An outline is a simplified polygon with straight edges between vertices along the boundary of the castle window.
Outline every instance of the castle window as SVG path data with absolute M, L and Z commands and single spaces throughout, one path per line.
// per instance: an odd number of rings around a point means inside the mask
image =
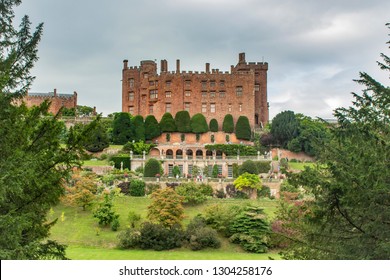
M 202 94 L 202 98 L 207 98 L 207 92 L 203 91 Z
M 225 91 L 220 91 L 219 94 L 220 99 L 221 98 L 225 98 L 226 95 Z
M 260 85 L 259 84 L 255 84 L 255 91 L 259 91 L 260 89 Z
M 131 78 L 127 81 L 129 81 L 129 87 L 132 88 L 134 87 L 134 80 L 135 79 Z
M 148 73 L 144 73 L 143 76 L 144 78 L 148 78 Z
M 242 96 L 242 92 L 243 92 L 242 86 L 237 86 L 236 89 L 236 96 Z
M 149 108 L 149 114 L 153 114 L 153 105 L 150 105 Z
M 134 99 L 134 92 L 129 92 L 129 101 L 133 101 Z
M 215 113 L 216 111 L 216 107 L 215 103 L 211 103 L 210 106 L 210 111 L 211 113 Z
M 221 80 L 219 85 L 220 87 L 224 87 L 225 85 L 225 81 L 223 80 Z
M 158 98 L 158 90 L 154 89 L 155 90 L 151 90 L 149 91 L 150 95 L 150 99 L 154 99 Z
M 186 90 L 185 93 L 185 94 L 186 97 L 190 97 L 191 95 L 191 91 L 190 90 Z
M 206 103 L 202 103 L 202 111 L 201 109 L 202 113 L 206 113 L 207 111 L 207 104 Z
M 242 104 L 240 102 L 239 107 L 239 111 L 242 112 Z
M 171 91 L 166 91 L 165 94 L 166 99 L 167 98 L 171 98 Z
M 188 87 L 192 86 L 191 85 L 191 80 L 186 80 L 185 82 L 185 86 Z
M 228 104 L 228 111 L 231 112 L 232 110 L 232 105 L 230 104 Z
M 207 87 L 207 82 L 206 81 L 202 81 L 201 83 L 202 89 L 206 89 Z
M 129 106 L 128 108 L 128 112 L 132 115 L 134 114 L 134 107 L 133 106 Z
M 184 111 L 185 109 L 185 111 L 189 111 L 190 109 L 190 103 L 186 102 L 185 105 Z
M 215 91 L 211 91 L 210 93 L 210 97 L 213 98 L 215 97 Z
M 171 81 L 166 81 L 165 83 L 167 88 L 170 88 L 171 84 Z
M 154 86 L 155 82 L 153 81 L 149 81 L 149 86 Z
M 210 81 L 210 87 L 215 87 L 215 83 L 216 85 L 215 81 Z
M 171 112 L 171 103 L 166 103 L 166 107 L 165 112 Z

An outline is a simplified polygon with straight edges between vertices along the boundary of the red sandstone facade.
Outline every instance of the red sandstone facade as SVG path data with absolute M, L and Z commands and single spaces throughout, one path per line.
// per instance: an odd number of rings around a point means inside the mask
M 24 97 L 24 101 L 28 107 L 37 106 L 41 104 L 45 100 L 49 100 L 51 103 L 49 110 L 50 113 L 57 114 L 61 107 L 70 108 L 77 108 L 77 91 L 72 94 L 68 94 L 58 93 L 55 88 L 53 92 L 45 93 L 29 93 Z
M 153 114 L 159 122 L 165 112 L 169 112 L 174 116 L 178 111 L 187 110 L 191 116 L 197 113 L 202 113 L 206 118 L 208 122 L 213 118 L 217 119 L 220 130 L 225 114 L 232 114 L 235 123 L 240 115 L 247 116 L 252 128 L 264 126 L 268 121 L 269 115 L 267 97 L 267 77 L 268 63 L 260 62 L 256 63 L 252 62 L 247 63 L 245 59 L 245 53 L 240 53 L 238 64 L 231 67 L 230 72 L 223 72 L 218 69 L 210 69 L 210 64 L 206 62 L 206 68 L 204 72 L 180 71 L 180 61 L 176 60 L 176 71 L 172 72 L 168 71 L 168 63 L 165 59 L 161 61 L 160 74 L 157 74 L 157 64 L 153 61 L 147 60 L 141 62 L 139 67 L 128 67 L 128 61 L 124 59 L 124 65 L 122 73 L 122 111 L 135 115 L 141 115 L 145 117 Z

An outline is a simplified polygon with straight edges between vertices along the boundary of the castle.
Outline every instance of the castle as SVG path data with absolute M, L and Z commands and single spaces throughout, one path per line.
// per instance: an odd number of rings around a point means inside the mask
M 221 130 L 224 117 L 228 114 L 232 115 L 235 123 L 241 114 L 247 116 L 252 129 L 261 127 L 268 123 L 269 113 L 267 98 L 267 77 L 268 63 L 260 62 L 246 62 L 244 53 L 240 53 L 238 64 L 231 66 L 230 72 L 223 72 L 218 69 L 210 69 L 210 64 L 206 63 L 204 72 L 180 71 L 180 60 L 176 60 L 176 71 L 168 71 L 168 61 L 161 60 L 160 74 L 157 73 L 157 65 L 154 61 L 146 60 L 140 62 L 140 66 L 128 67 L 128 60 L 123 60 L 122 83 L 122 112 L 128 112 L 132 115 L 142 115 L 145 119 L 146 115 L 154 115 L 159 122 L 165 112 L 169 112 L 174 116 L 178 111 L 187 110 L 191 116 L 197 113 L 202 113 L 208 122 L 215 117 Z
M 51 102 L 49 112 L 53 114 L 57 114 L 61 107 L 70 108 L 77 108 L 77 93 L 75 92 L 72 94 L 57 93 L 56 89 L 53 90 L 55 91 L 47 93 L 31 93 L 27 92 L 27 93 L 23 100 L 28 107 L 37 106 L 41 104 L 44 100 L 48 100 Z

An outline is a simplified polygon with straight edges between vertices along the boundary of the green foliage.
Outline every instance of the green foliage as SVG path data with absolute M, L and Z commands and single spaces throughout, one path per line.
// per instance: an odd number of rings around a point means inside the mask
M 360 73 L 359 83 L 366 86 L 361 95 L 353 93 L 354 101 L 352 107 L 336 109 L 335 113 L 338 123 L 331 130 L 331 142 L 324 144 L 319 156 L 319 164 L 314 168 L 307 168 L 299 174 L 290 175 L 289 181 L 294 187 L 303 186 L 306 195 L 310 196 L 310 200 L 289 203 L 288 207 L 280 208 L 280 216 L 284 227 L 289 230 L 289 240 L 293 241 L 284 252 L 284 258 L 305 259 L 389 259 L 390 253 L 389 237 L 390 225 L 390 211 L 389 207 L 390 179 L 390 148 L 390 113 L 389 109 L 390 99 L 390 87 L 380 83 L 366 73 Z M 378 63 L 383 70 L 390 70 L 390 58 L 382 54 L 385 63 Z
M 249 123 L 249 119 L 245 116 L 240 116 L 237 121 L 236 126 L 236 130 L 235 132 L 237 139 L 248 140 L 252 139 L 251 138 L 251 128 Z
M 141 215 L 133 211 L 130 211 L 128 214 L 128 220 L 130 224 L 131 229 L 132 228 L 136 228 L 138 224 L 141 220 Z
M 230 237 L 232 235 L 231 228 L 231 224 L 236 218 L 236 217 L 240 215 L 244 208 L 236 205 L 217 204 L 213 204 L 205 209 L 203 215 L 206 223 L 216 230 L 221 233 L 226 237 Z
M 63 196 L 62 201 L 66 204 L 74 206 L 81 207 L 85 211 L 88 206 L 90 206 L 95 199 L 95 197 L 97 190 L 97 185 L 95 180 L 96 178 L 91 174 L 83 174 L 75 173 L 72 175 L 72 179 L 68 186 L 65 187 L 65 196 Z
M 145 164 L 144 178 L 145 177 L 155 177 L 157 173 L 161 175 L 160 171 L 162 167 L 160 161 L 159 161 L 154 158 L 150 158 Z
M 172 116 L 169 112 L 166 112 L 162 117 L 160 121 L 160 127 L 162 132 L 176 132 L 177 130 L 176 126 L 175 121 Z M 168 139 L 167 141 L 169 141 Z
M 121 169 L 121 165 L 123 168 L 124 169 L 129 169 L 130 171 L 131 167 L 130 156 L 126 155 L 116 155 L 118 156 L 114 156 L 109 159 L 113 162 L 116 169 Z M 123 167 L 122 165 L 121 163 L 123 163 Z
M 93 217 L 98 219 L 98 224 L 101 226 L 105 226 L 110 225 L 116 220 L 119 218 L 119 215 L 112 209 L 113 205 L 112 199 L 110 196 L 106 195 L 104 197 L 104 201 L 99 204 L 97 208 L 93 213 Z
M 145 196 L 145 182 L 141 180 L 133 179 L 130 183 L 130 189 L 129 194 L 132 196 L 140 197 L 141 196 Z
M 268 251 L 268 242 L 270 231 L 270 225 L 264 212 L 262 208 L 256 207 L 251 207 L 247 206 L 241 214 L 236 217 L 230 226 L 230 232 L 233 234 L 230 238 L 231 242 L 239 244 L 247 251 L 257 253 L 264 253 Z
M 228 156 L 235 156 L 239 153 L 242 156 L 253 156 L 257 155 L 257 150 L 252 146 L 248 146 L 240 144 L 213 144 L 211 145 L 205 145 L 205 148 L 210 151 L 217 150 L 218 150 L 224 153 Z
M 140 242 L 141 238 L 141 234 L 140 231 L 133 228 L 127 228 L 126 230 L 122 231 L 118 234 L 118 247 L 122 249 L 134 249 L 138 247 L 139 247 Z
M 179 226 L 175 226 L 167 228 L 160 224 L 155 224 L 147 222 L 148 223 L 144 223 L 140 230 L 141 236 L 139 244 L 139 248 L 146 250 L 150 249 L 158 251 L 164 250 L 168 250 L 181 247 L 184 237 L 184 233 Z
M 245 188 L 257 189 L 261 189 L 261 181 L 258 175 L 245 172 L 246 173 L 241 174 L 234 182 L 234 185 L 237 190 L 242 190 Z
M 212 197 L 213 193 L 214 192 L 212 187 L 211 185 L 202 183 L 203 184 L 198 185 L 198 186 L 201 191 L 205 196 Z
M 218 132 L 218 121 L 214 118 L 210 120 L 209 125 L 209 130 L 212 132 Z
M 129 142 L 124 145 L 122 149 L 124 151 L 128 152 L 133 151 L 133 154 L 138 155 L 143 155 L 144 150 L 146 155 L 149 154 L 150 150 L 155 147 L 156 147 L 156 144 L 151 143 L 151 144 L 146 143 L 143 141 L 139 141 L 137 142 Z
M 226 133 L 233 133 L 234 131 L 234 127 L 233 116 L 230 114 L 226 114 L 228 115 L 225 115 L 223 122 L 222 130 Z
M 257 167 L 258 173 L 268 173 L 270 171 L 271 167 L 270 164 L 272 163 L 269 161 L 255 161 L 255 163 Z
M 207 196 L 204 191 L 204 189 L 200 187 L 201 186 L 193 182 L 187 182 L 189 183 L 184 183 L 179 185 L 176 189 L 177 193 L 184 198 L 183 203 L 186 204 L 193 205 L 200 204 L 206 201 L 207 200 Z
M 112 123 L 112 138 L 113 144 L 120 145 L 126 144 L 127 142 L 132 141 L 134 136 L 132 123 L 130 114 L 125 112 L 118 112 L 120 113 L 115 113 L 114 119 Z
M 197 113 L 192 117 L 190 122 L 191 130 L 194 133 L 204 133 L 208 131 L 208 127 L 206 119 L 203 114 L 199 113 Z
M 218 167 L 215 163 L 215 165 L 213 165 L 212 174 L 212 178 L 218 178 L 219 170 L 218 171 Z
M 185 133 L 181 133 L 180 136 L 181 141 L 184 142 L 185 140 L 185 135 L 186 137 Z
M 159 223 L 165 227 L 170 228 L 176 225 L 180 225 L 184 217 L 184 209 L 182 205 L 183 199 L 184 198 L 179 195 L 171 188 L 166 188 L 164 189 L 160 189 L 152 193 L 151 197 L 152 201 L 148 208 L 148 217 L 151 222 Z
M 105 148 L 109 147 L 109 143 L 110 143 L 108 135 L 104 126 L 101 123 L 99 118 L 96 127 L 93 129 L 85 140 L 84 146 L 87 151 L 95 153 L 96 152 L 100 152 L 104 150 Z
M 189 246 L 191 250 L 196 251 L 201 250 L 207 248 L 220 248 L 221 242 L 219 241 L 217 232 L 213 229 L 207 227 L 205 220 L 198 216 L 191 221 L 187 228 L 186 234 L 186 238 Z
M 139 115 L 132 117 L 131 119 L 131 123 L 134 130 L 134 134 L 133 138 L 136 142 L 143 141 L 144 143 L 145 139 L 145 128 L 143 116 Z
M 161 129 L 159 124 L 155 117 L 152 115 L 148 115 L 145 119 L 145 124 L 144 122 L 145 130 L 145 139 L 147 140 L 151 140 L 161 135 Z
M 166 141 L 169 142 L 170 142 L 171 137 L 170 133 L 167 133 L 166 136 Z
M 180 169 L 177 165 L 175 165 L 172 170 L 172 173 L 173 177 L 177 177 L 178 176 L 180 177 L 182 175 Z
M 296 137 L 298 134 L 298 130 L 299 122 L 296 118 L 294 111 L 284 111 L 279 113 L 273 118 L 271 126 L 271 133 L 273 137 L 274 141 L 286 149 L 289 141 Z
M 240 175 L 246 172 L 252 174 L 258 174 L 258 168 L 255 162 L 251 160 L 247 160 L 240 166 L 239 171 L 239 175 Z
M 191 132 L 191 119 L 188 111 L 178 111 L 175 116 L 175 120 L 174 118 L 176 128 L 178 132 L 186 133 Z
M 146 194 L 149 195 L 153 193 L 155 191 L 159 189 L 160 189 L 160 185 L 158 184 L 154 184 L 150 183 L 146 185 Z
M 257 196 L 260 198 L 271 198 L 271 192 L 269 187 L 263 185 L 261 189 L 257 191 Z

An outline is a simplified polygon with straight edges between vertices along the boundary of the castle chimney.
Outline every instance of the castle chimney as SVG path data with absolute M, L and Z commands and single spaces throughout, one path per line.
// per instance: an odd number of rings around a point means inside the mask
M 206 63 L 206 73 L 210 73 L 210 63 Z
M 231 65 L 231 73 L 235 72 L 234 71 L 234 65 Z
M 162 72 L 167 72 L 168 71 L 167 67 L 168 69 L 167 64 L 167 60 L 163 59 L 165 60 L 161 60 L 161 72 L 164 73 Z
M 54 97 L 57 97 L 57 89 L 54 89 Z
M 176 73 L 179 74 L 180 72 L 180 61 L 178 58 L 176 61 Z
M 245 57 L 245 53 L 243 52 L 244 53 L 239 53 L 239 64 L 245 64 L 246 62 Z
M 128 69 L 128 60 L 123 60 L 124 68 L 123 67 L 124 71 L 126 69 Z

